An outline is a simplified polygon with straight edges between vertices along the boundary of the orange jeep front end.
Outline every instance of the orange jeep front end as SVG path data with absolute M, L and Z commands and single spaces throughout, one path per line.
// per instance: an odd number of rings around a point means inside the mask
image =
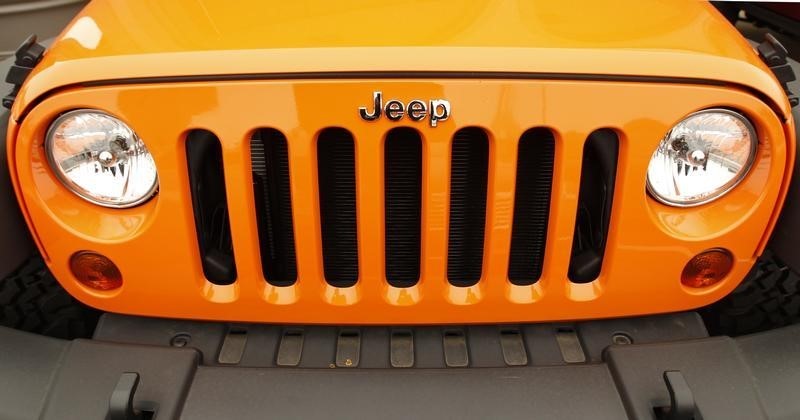
M 707 307 L 747 288 L 764 258 L 792 247 L 768 248 L 789 188 L 795 162 L 795 124 L 785 82 L 773 74 L 776 64 L 762 58 L 711 5 L 703 2 L 630 2 L 615 8 L 596 2 L 407 2 L 400 4 L 321 3 L 314 6 L 264 2 L 91 2 L 53 43 L 14 94 L 7 139 L 8 164 L 20 209 L 49 271 L 72 297 L 107 314 L 94 337 L 117 342 L 130 316 L 167 318 L 166 341 L 120 339 L 140 344 L 163 344 L 209 320 L 225 326 L 212 364 L 239 364 L 247 354 L 241 336 L 270 324 L 282 331 L 271 364 L 302 367 L 302 328 L 340 328 L 333 367 L 355 367 L 366 358 L 365 331 L 391 331 L 391 351 L 403 354 L 414 328 L 443 325 L 498 329 L 505 365 L 533 364 L 532 342 L 517 341 L 520 329 L 488 326 L 551 323 L 564 363 L 601 362 L 600 350 L 565 326 L 581 321 L 677 313 Z M 443 367 L 474 365 L 481 357 L 452 348 L 468 348 L 474 337 L 443 326 Z M 671 325 L 700 325 L 682 339 L 707 336 L 699 318 L 664 315 Z M 612 330 L 613 344 L 638 343 L 635 333 Z M 390 354 L 391 367 L 414 367 L 412 359 Z M 623 398 L 627 415 L 638 419 L 638 407 Z
M 592 26 L 574 10 L 557 5 L 515 8 L 499 4 L 466 5 L 461 26 L 444 22 L 439 12 L 413 19 L 417 7 L 395 8 L 399 21 L 409 21 L 402 38 L 340 4 L 305 16 L 293 7 L 277 8 L 261 25 L 232 9 L 143 4 L 91 4 L 55 43 L 19 94 L 9 146 L 15 182 L 29 223 L 52 272 L 70 293 L 90 306 L 118 313 L 213 320 L 294 323 L 390 324 L 551 321 L 641 315 L 694 309 L 717 301 L 739 285 L 764 247 L 783 199 L 794 154 L 788 105 L 779 86 L 745 40 L 736 41 L 729 26 L 709 13 L 709 6 L 691 3 L 679 8 L 685 26 L 674 26 L 666 6 L 647 23 L 636 20 L 612 29 Z M 67 189 L 49 165 L 44 140 L 57 116 L 79 109 L 97 110 L 125 121 L 145 143 L 158 170 L 158 192 L 138 206 L 123 209 L 100 207 Z M 694 112 L 717 108 L 734 110 L 751 122 L 759 142 L 749 174 L 730 193 L 708 205 L 686 208 L 662 204 L 646 192 L 649 160 L 669 129 Z M 81 284 L 70 269 L 70 259 L 83 250 L 108 256 L 122 274 L 122 287 L 98 291 Z M 729 274 L 711 287 L 694 288 L 681 284 L 681 274 L 692 257 L 717 247 L 727 250 L 734 260 Z M 415 118 L 402 112 L 371 121 L 360 117 L 359 106 L 374 112 L 376 91 L 400 110 L 412 100 L 423 103 Z M 212 142 L 194 159 L 218 190 L 194 193 L 188 151 L 195 143 Z M 158 13 L 192 12 L 166 26 L 157 26 Z M 427 107 L 436 99 L 449 102 L 447 118 L 435 123 L 444 106 Z M 381 12 L 378 8 L 358 8 L 364 14 Z M 491 9 L 493 22 L 480 18 Z M 318 35 L 336 33 L 323 43 Z M 283 166 L 269 173 L 271 162 Z M 550 15 L 572 16 L 569 22 Z

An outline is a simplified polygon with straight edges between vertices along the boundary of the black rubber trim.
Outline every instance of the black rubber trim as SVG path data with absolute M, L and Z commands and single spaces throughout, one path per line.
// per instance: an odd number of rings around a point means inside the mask
M 784 118 L 781 108 L 770 97 L 758 90 L 746 85 L 702 78 L 625 75 L 529 72 L 484 72 L 434 71 L 346 71 L 342 72 L 295 72 L 226 74 L 187 76 L 149 77 L 122 79 L 113 79 L 83 82 L 78 84 L 84 86 L 102 86 L 124 84 L 225 81 L 252 80 L 300 80 L 319 79 L 323 80 L 350 79 L 487 79 L 599 81 L 701 85 L 712 86 L 735 86 L 753 94 Z
M 782 111 L 780 106 L 765 93 L 746 85 L 702 78 L 690 78 L 651 76 L 562 73 L 508 72 L 470 72 L 436 71 L 348 71 L 344 72 L 295 72 L 224 74 L 188 76 L 147 77 L 111 79 L 80 82 L 51 89 L 38 96 L 20 113 L 19 121 L 23 120 L 29 111 L 45 98 L 60 91 L 69 89 L 75 86 L 92 87 L 101 86 L 154 83 L 205 82 L 251 80 L 307 80 L 312 79 L 325 80 L 372 79 L 429 79 L 433 78 L 452 79 L 498 79 L 521 80 L 555 80 L 600 81 L 679 84 L 688 84 L 712 86 L 733 86 L 750 93 L 769 106 L 784 122 L 787 117 Z
M 101 86 L 127 84 L 188 82 L 229 81 L 246 80 L 278 80 L 295 79 L 299 80 L 316 79 L 432 79 L 444 78 L 449 79 L 528 79 L 551 80 L 587 80 L 662 83 L 683 83 L 722 86 L 729 84 L 724 82 L 699 78 L 623 75 L 615 75 L 567 73 L 507 72 L 431 71 L 362 71 L 322 72 L 288 72 L 266 73 L 218 74 L 208 75 L 147 77 L 100 80 L 79 83 L 84 86 Z

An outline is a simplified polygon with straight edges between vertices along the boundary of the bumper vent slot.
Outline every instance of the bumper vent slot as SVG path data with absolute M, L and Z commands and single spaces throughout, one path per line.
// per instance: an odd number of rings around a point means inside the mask
M 385 260 L 386 278 L 389 284 L 395 287 L 410 287 L 418 282 L 420 274 L 421 218 L 421 196 L 422 150 L 421 138 L 415 130 L 408 128 L 398 128 L 390 131 L 385 141 Z
M 320 133 L 317 146 L 318 177 L 324 272 L 326 281 L 334 287 L 349 287 L 355 285 L 359 276 L 356 209 L 355 152 L 353 135 L 343 128 L 327 128 Z
M 186 138 L 187 162 L 196 229 L 203 271 L 206 278 L 212 283 L 222 285 L 233 284 L 237 275 L 233 251 L 226 195 L 221 145 L 219 139 L 211 132 L 204 130 L 192 130 Z
M 275 129 L 259 129 L 253 136 L 250 142 L 253 183 L 261 259 L 263 274 L 269 283 L 278 286 L 287 286 L 296 282 L 297 272 L 289 175 L 289 167 L 286 137 Z
M 482 273 L 486 207 L 489 145 L 488 137 L 484 131 L 475 127 L 467 127 L 456 132 L 452 144 L 452 156 L 450 186 L 450 207 L 447 276 L 450 283 L 460 287 L 472 286 L 480 280 Z
M 587 283 L 596 279 L 601 271 L 610 223 L 617 168 L 619 141 L 617 134 L 610 129 L 601 129 L 591 133 L 584 145 L 578 207 L 568 277 L 573 283 Z
M 542 273 L 542 265 L 545 249 L 549 214 L 555 145 L 552 132 L 544 128 L 534 128 L 524 133 L 519 142 L 516 176 L 516 184 L 508 276 L 511 283 L 517 285 L 529 285 L 538 281 Z

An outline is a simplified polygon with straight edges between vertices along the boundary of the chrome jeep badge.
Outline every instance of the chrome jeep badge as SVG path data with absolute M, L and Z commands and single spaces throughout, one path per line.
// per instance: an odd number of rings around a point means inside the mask
M 373 109 L 369 112 L 366 106 L 359 107 L 359 113 L 362 119 L 366 121 L 374 121 L 380 118 L 384 113 L 389 120 L 394 121 L 399 121 L 407 114 L 409 119 L 413 121 L 420 121 L 428 117 L 431 127 L 436 127 L 439 122 L 447 120 L 451 112 L 451 106 L 448 100 L 440 99 L 432 99 L 427 103 L 417 99 L 412 100 L 405 104 L 401 100 L 392 99 L 383 104 L 382 92 L 376 90 L 373 94 Z

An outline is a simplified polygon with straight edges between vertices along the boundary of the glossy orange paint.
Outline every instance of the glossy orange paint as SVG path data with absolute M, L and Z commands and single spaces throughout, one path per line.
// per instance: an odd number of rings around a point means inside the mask
M 14 107 L 8 145 L 13 177 L 25 216 L 53 273 L 70 293 L 91 306 L 112 312 L 180 318 L 291 323 L 395 324 L 540 321 L 625 316 L 692 309 L 718 300 L 737 286 L 763 248 L 784 197 L 794 151 L 788 103 L 778 83 L 749 46 L 708 4 L 694 1 L 632 1 L 613 9 L 597 2 L 463 1 L 410 1 L 392 5 L 321 1 L 309 9 L 299 2 L 249 3 L 144 0 L 93 2 L 58 39 L 22 89 Z M 148 144 L 159 170 L 160 194 L 140 207 L 119 210 L 97 207 L 68 192 L 54 177 L 43 154 L 44 131 L 59 114 L 77 108 L 99 108 L 128 122 Z M 646 164 L 665 131 L 691 112 L 712 107 L 736 108 L 753 122 L 761 140 L 753 169 L 736 189 L 713 203 L 686 210 L 655 203 L 645 192 Z M 383 137 L 399 123 L 418 129 L 423 139 L 423 231 L 421 279 L 416 287 L 391 288 L 383 278 Z M 317 132 L 333 125 L 351 130 L 356 142 L 356 158 L 360 276 L 357 286 L 335 289 L 323 280 L 315 149 Z M 490 136 L 490 162 L 483 278 L 475 287 L 461 288 L 446 283 L 450 148 L 453 132 L 465 126 L 481 126 Z M 260 127 L 276 128 L 287 135 L 299 278 L 294 286 L 274 287 L 262 279 L 249 154 L 249 136 Z M 556 159 L 543 277 L 533 286 L 513 286 L 507 279 L 518 139 L 530 127 L 549 127 L 556 135 Z M 183 142 L 189 129 L 211 130 L 221 139 L 238 279 L 230 286 L 212 285 L 203 276 L 196 241 Z M 609 240 L 601 276 L 590 284 L 574 284 L 567 281 L 584 141 L 590 132 L 607 127 L 619 133 L 621 147 Z M 435 128 L 420 123 L 359 120 L 357 107 L 368 103 L 375 90 L 400 100 L 444 98 L 452 102 L 453 116 Z M 125 283 L 118 289 L 102 293 L 82 286 L 69 271 L 70 256 L 83 249 L 108 255 L 121 270 Z M 735 261 L 729 277 L 707 289 L 689 289 L 679 283 L 682 269 L 695 254 L 718 246 L 732 251 Z M 301 79 L 303 72 L 477 72 L 474 79 L 331 78 Z M 637 82 L 577 80 L 591 75 L 645 76 Z M 403 36 L 387 30 L 386 17 L 401 23 Z M 508 72 L 508 78 L 481 78 L 479 72 Z M 648 83 L 646 77 L 681 78 L 672 82 Z M 544 74 L 558 74 L 568 80 L 544 80 Z M 185 77 L 192 81 L 153 80 L 160 77 Z M 212 81 L 232 75 L 243 80 Z
M 780 86 L 746 40 L 707 2 L 695 0 L 621 0 L 613 6 L 592 0 L 566 1 L 490 0 L 411 0 L 392 3 L 356 0 L 294 2 L 243 0 L 232 3 L 228 0 L 109 0 L 91 2 L 54 43 L 20 92 L 12 114 L 17 121 L 34 102 L 52 90 L 88 82 L 154 77 L 363 71 L 416 71 L 507 72 L 675 77 L 710 80 L 747 87 L 767 97 L 782 117 L 790 115 L 788 102 Z
M 149 84 L 73 89 L 50 96 L 32 109 L 21 125 L 14 153 L 23 200 L 57 278 L 77 298 L 103 310 L 143 315 L 264 322 L 371 324 L 544 321 L 632 315 L 689 309 L 711 303 L 731 291 L 750 268 L 778 199 L 789 154 L 780 120 L 766 104 L 746 93 L 730 88 L 665 84 L 513 80 L 321 80 L 317 81 L 255 81 Z M 119 210 L 95 207 L 63 189 L 47 165 L 42 146 L 46 127 L 59 113 L 76 108 L 99 108 L 132 124 L 151 150 L 160 172 L 160 193 L 141 207 Z M 691 209 L 669 208 L 650 199 L 644 190 L 648 159 L 665 132 L 688 113 L 708 107 L 728 107 L 742 111 L 755 123 L 761 140 L 755 165 L 739 187 L 718 201 Z M 423 122 L 411 124 L 424 138 L 422 278 L 417 286 L 404 289 L 389 287 L 383 277 L 383 136 L 398 123 L 360 121 L 356 109 L 370 100 L 373 89 L 401 99 L 447 97 L 453 105 L 453 117 L 433 128 Z M 315 148 L 315 134 L 329 125 L 350 129 L 356 140 L 360 276 L 357 286 L 342 289 L 326 285 L 322 272 Z M 450 143 L 454 131 L 465 126 L 483 127 L 490 135 L 490 177 L 483 279 L 474 288 L 449 286 L 445 278 L 446 266 Z M 280 129 L 288 139 L 299 278 L 293 287 L 271 287 L 261 275 L 249 154 L 249 135 L 260 126 Z M 507 279 L 517 142 L 523 131 L 536 126 L 550 127 L 558 135 L 549 233 L 542 280 L 532 286 L 513 286 Z M 183 143 L 188 129 L 209 129 L 221 138 L 238 276 L 235 285 L 217 287 L 204 279 L 197 251 Z M 589 284 L 570 284 L 566 275 L 574 227 L 583 143 L 589 133 L 598 128 L 612 128 L 621 138 L 619 170 L 607 253 L 601 278 Z M 69 257 L 78 250 L 96 250 L 111 258 L 121 269 L 125 281 L 121 289 L 106 293 L 83 288 L 68 271 Z M 714 247 L 725 247 L 736 257 L 730 277 L 710 288 L 689 290 L 680 284 L 681 270 L 693 255 Z M 323 102 L 326 112 L 315 112 Z

